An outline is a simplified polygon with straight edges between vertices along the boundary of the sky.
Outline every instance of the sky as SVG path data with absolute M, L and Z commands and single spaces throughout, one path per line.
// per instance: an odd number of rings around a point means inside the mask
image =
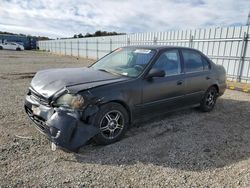
M 129 33 L 159 31 L 164 31 L 182 29 L 190 29 L 208 27 L 217 27 L 245 25 L 247 21 L 247 16 L 250 9 L 250 0 L 140 0 L 142 1 L 134 0 L 0 0 L 0 31 L 46 36 L 53 38 L 70 37 L 80 33 L 84 34 L 88 32 L 92 33 L 98 30 L 112 31 Z

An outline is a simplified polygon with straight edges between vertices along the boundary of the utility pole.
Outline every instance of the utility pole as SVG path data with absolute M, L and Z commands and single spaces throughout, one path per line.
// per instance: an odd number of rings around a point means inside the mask
M 250 12 L 249 10 L 248 17 L 246 25 L 249 26 L 250 26 Z

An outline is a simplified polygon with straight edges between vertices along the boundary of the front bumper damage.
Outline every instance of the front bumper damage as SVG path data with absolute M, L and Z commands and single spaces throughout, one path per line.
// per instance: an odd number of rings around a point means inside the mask
M 53 142 L 55 145 L 71 151 L 76 151 L 99 132 L 98 128 L 90 124 L 84 123 L 84 117 L 86 117 L 86 113 L 82 112 L 82 111 L 63 108 L 54 108 L 48 105 L 44 105 L 35 100 L 31 95 L 27 95 L 25 99 L 25 105 L 24 103 L 25 110 L 31 120 L 35 123 L 36 127 L 40 131 L 47 136 L 49 140 Z M 84 110 L 93 114 L 97 112 L 98 109 L 96 107 L 91 109 L 91 108 Z

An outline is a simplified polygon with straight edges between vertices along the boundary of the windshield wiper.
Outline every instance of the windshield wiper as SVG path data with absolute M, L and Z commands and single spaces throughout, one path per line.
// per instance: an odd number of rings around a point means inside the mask
M 97 69 L 97 70 L 109 73 L 112 73 L 110 72 L 105 69 Z
M 115 75 L 124 76 L 124 75 L 114 72 L 108 71 L 105 69 L 97 69 L 97 70 L 109 73 Z

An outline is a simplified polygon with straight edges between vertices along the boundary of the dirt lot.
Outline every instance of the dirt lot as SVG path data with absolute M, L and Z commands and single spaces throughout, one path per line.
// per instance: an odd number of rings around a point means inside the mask
M 76 58 L 56 56 L 41 52 L 22 52 L 0 51 L 0 152 L 0 187 L 29 187 L 43 186 L 56 187 L 60 186 L 81 187 L 167 187 L 250 187 L 250 94 L 234 91 L 226 91 L 225 95 L 220 98 L 214 111 L 210 113 L 202 113 L 194 109 L 188 109 L 145 120 L 139 123 L 128 132 L 125 139 L 117 143 L 106 146 L 98 146 L 91 144 L 81 149 L 79 154 L 68 153 L 58 150 L 54 152 L 50 150 L 50 144 L 33 126 L 25 114 L 23 108 L 23 100 L 34 72 L 43 69 L 58 67 L 79 67 L 91 63 L 83 59 L 77 60 Z

